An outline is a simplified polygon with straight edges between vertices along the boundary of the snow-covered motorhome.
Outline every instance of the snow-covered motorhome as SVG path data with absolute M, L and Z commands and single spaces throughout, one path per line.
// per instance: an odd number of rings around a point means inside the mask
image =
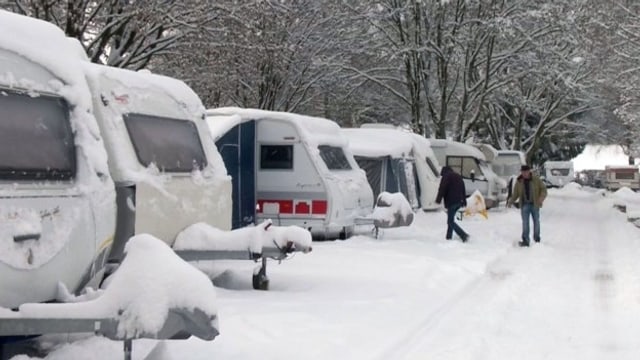
M 497 150 L 497 156 L 494 157 L 490 164 L 495 173 L 502 179 L 507 182 L 508 191 L 507 198 L 510 198 L 515 184 L 515 180 L 520 174 L 521 165 L 526 165 L 526 157 L 524 153 L 520 151 L 510 150 Z
M 125 341 L 125 349 L 131 350 L 131 340 L 142 337 L 164 339 L 193 334 L 209 341 L 217 335 L 215 291 L 208 278 L 180 259 L 161 241 L 149 235 L 131 240 L 127 246 L 127 256 L 119 270 L 113 273 L 107 286 L 93 292 L 90 300 L 75 296 L 88 287 L 98 289 L 104 279 L 105 267 L 117 230 L 116 193 L 101 132 L 95 117 L 90 91 L 82 67 L 88 60 L 77 40 L 67 38 L 59 28 L 46 22 L 0 10 L 0 156 L 0 355 L 6 343 L 41 334 L 81 332 L 93 333 Z
M 439 207 L 435 202 L 439 181 L 439 167 L 432 152 L 427 139 L 412 133 L 391 127 L 385 128 L 376 127 L 372 128 L 360 128 L 342 129 L 349 140 L 349 146 L 358 164 L 366 173 L 375 198 L 382 192 L 386 191 L 392 193 L 401 191 L 414 209 L 432 210 Z
M 496 175 L 489 165 L 484 154 L 479 149 L 472 145 L 443 139 L 429 139 L 433 150 L 441 165 L 445 165 L 449 166 L 463 177 L 466 186 L 467 196 L 471 195 L 475 190 L 479 190 L 484 197 L 487 208 L 497 207 L 502 199 L 506 199 L 507 191 L 507 186 L 506 182 Z
M 137 234 L 148 233 L 172 245 L 180 231 L 195 223 L 202 222 L 223 230 L 231 229 L 231 182 L 219 153 L 212 142 L 205 118 L 205 110 L 198 96 L 182 81 L 146 72 L 139 72 L 86 63 L 84 67 L 92 94 L 94 107 L 109 157 L 109 167 L 116 184 L 119 200 L 130 204 L 128 214 L 119 214 L 119 233 Z M 114 256 L 118 256 L 119 249 L 114 249 Z
M 27 302 L 46 302 L 56 300 L 60 283 L 71 291 L 79 290 L 90 282 L 94 284 L 100 280 L 104 263 L 112 243 L 115 227 L 115 198 L 114 187 L 107 165 L 107 157 L 92 110 L 91 100 L 86 82 L 78 66 L 77 52 L 73 43 L 65 38 L 61 30 L 51 24 L 6 12 L 0 10 L 0 247 L 0 307 L 15 308 Z
M 605 186 L 607 190 L 614 191 L 618 190 L 623 187 L 627 187 L 635 191 L 640 191 L 640 173 L 637 165 L 607 165 L 605 168 Z
M 233 179 L 233 227 L 237 228 L 270 218 L 277 225 L 297 225 L 310 230 L 315 239 L 330 238 L 346 238 L 353 232 L 356 219 L 370 214 L 374 204 L 373 195 L 364 173 L 358 166 L 339 127 L 335 122 L 325 119 L 288 113 L 236 108 L 220 108 L 207 110 L 207 118 L 216 144 Z
M 573 163 L 570 161 L 546 161 L 543 165 L 541 171 L 541 175 L 544 179 L 548 186 L 553 187 L 562 187 L 567 184 L 575 180 L 575 177 Z

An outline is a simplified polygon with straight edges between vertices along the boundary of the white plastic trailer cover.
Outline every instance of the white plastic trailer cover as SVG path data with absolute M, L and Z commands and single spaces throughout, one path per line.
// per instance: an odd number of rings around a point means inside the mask
M 205 109 L 197 95 L 182 81 L 150 73 L 146 71 L 138 72 L 87 63 L 84 67 L 91 89 L 96 113 L 109 155 L 109 164 L 112 175 L 117 183 L 132 183 L 135 187 L 135 222 L 135 234 L 148 233 L 172 245 L 178 233 L 191 224 L 203 222 L 220 229 L 229 230 L 231 226 L 231 180 L 228 176 L 220 155 L 214 145 L 205 118 Z
M 115 202 L 114 185 L 108 172 L 107 157 L 93 113 L 87 83 L 79 70 L 82 59 L 78 54 L 77 45 L 67 39 L 59 28 L 46 22 L 0 10 L 0 245 L 0 307 L 14 308 L 26 302 L 43 302 L 57 299 L 59 285 L 63 284 L 71 291 L 79 290 L 87 280 L 99 281 L 115 228 Z
M 221 138 L 234 120 L 240 122 L 256 121 L 255 140 L 257 222 L 271 218 L 277 225 L 296 225 L 310 229 L 315 238 L 343 236 L 348 236 L 355 226 L 355 219 L 371 213 L 373 206 L 373 196 L 364 173 L 357 165 L 343 135 L 335 122 L 325 119 L 289 113 L 237 108 L 220 108 L 207 110 L 209 123 L 215 138 Z

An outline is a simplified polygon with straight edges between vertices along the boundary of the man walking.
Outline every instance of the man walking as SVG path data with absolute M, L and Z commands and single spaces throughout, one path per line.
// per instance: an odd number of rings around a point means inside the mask
M 533 218 L 534 230 L 534 242 L 540 242 L 540 210 L 547 195 L 547 189 L 543 182 L 538 176 L 533 174 L 529 166 L 523 165 L 521 168 L 521 173 L 516 182 L 512 197 L 508 201 L 507 206 L 510 207 L 515 203 L 519 204 L 523 223 L 522 234 L 522 240 L 518 244 L 527 248 L 530 244 L 530 223 L 529 218 Z
M 461 176 L 455 172 L 448 166 L 444 166 L 441 171 L 441 179 L 437 196 L 436 203 L 440 204 L 444 198 L 444 205 L 447 210 L 447 226 L 446 239 L 451 241 L 454 230 L 464 243 L 469 239 L 469 235 L 455 222 L 455 217 L 456 213 L 461 207 L 466 206 L 466 192 L 464 182 Z

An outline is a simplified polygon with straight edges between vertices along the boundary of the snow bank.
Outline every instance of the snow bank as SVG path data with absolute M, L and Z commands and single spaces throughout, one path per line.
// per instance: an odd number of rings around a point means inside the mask
M 198 309 L 207 314 L 212 321 L 211 325 L 217 328 L 217 322 L 214 318 L 217 313 L 216 295 L 215 290 L 208 277 L 194 267 L 180 259 L 164 242 L 148 234 L 143 234 L 130 238 L 125 249 L 126 255 L 124 261 L 110 279 L 108 286 L 98 298 L 82 303 L 60 304 L 24 304 L 19 309 L 21 315 L 27 317 L 65 318 L 69 317 L 84 318 L 116 318 L 119 322 L 118 337 L 131 337 L 144 334 L 154 334 L 162 328 L 170 309 L 182 309 L 190 311 Z
M 262 252 L 263 247 L 272 247 L 293 249 L 305 252 L 311 251 L 312 238 L 310 232 L 298 226 L 290 226 L 282 227 L 272 225 L 272 220 L 266 220 L 256 226 L 250 226 L 230 231 L 224 231 L 203 223 L 198 223 L 190 226 L 178 234 L 174 247 L 175 250 L 194 250 L 247 251 L 258 254 Z
M 585 191 L 581 185 L 575 182 L 570 182 L 560 188 L 553 188 L 548 190 L 548 192 L 553 194 L 562 196 L 579 197 L 589 197 L 594 196 L 594 193 L 587 191 Z
M 382 192 L 378 197 L 373 213 L 368 217 L 374 219 L 374 224 L 380 228 L 387 228 L 403 226 L 408 226 L 412 223 L 414 215 L 412 208 L 408 201 L 402 193 L 398 192 L 396 193 Z

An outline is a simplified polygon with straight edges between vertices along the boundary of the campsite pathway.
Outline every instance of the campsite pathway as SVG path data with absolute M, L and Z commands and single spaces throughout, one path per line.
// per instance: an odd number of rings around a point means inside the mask
M 400 336 L 379 358 L 399 359 L 636 359 L 640 351 L 637 335 L 640 329 L 640 231 L 627 222 L 624 216 L 609 207 L 595 195 L 579 197 L 556 196 L 549 199 L 542 214 L 543 242 L 528 248 L 515 248 L 488 266 L 485 274 L 459 294 L 459 298 L 425 318 L 424 325 L 407 336 Z

